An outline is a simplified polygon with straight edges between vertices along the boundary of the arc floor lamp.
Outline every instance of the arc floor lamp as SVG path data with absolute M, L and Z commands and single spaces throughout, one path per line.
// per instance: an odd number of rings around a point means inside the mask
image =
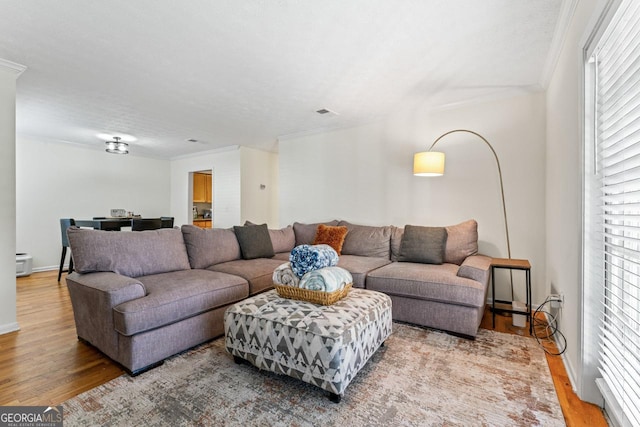
M 499 160 L 495 150 L 486 138 L 474 131 L 463 129 L 455 129 L 447 132 L 438 137 L 431 145 L 427 151 L 414 154 L 414 159 L 413 174 L 416 176 L 425 176 L 430 177 L 443 175 L 445 166 L 445 155 L 443 152 L 431 151 L 440 140 L 449 135 L 455 133 L 468 133 L 476 136 L 488 146 L 492 153 L 495 159 L 499 176 L 501 197 L 504 221 L 508 258 L 511 259 L 511 252 L 508 225 L 503 183 L 503 179 Z M 513 280 L 511 277 L 511 292 L 513 301 Z

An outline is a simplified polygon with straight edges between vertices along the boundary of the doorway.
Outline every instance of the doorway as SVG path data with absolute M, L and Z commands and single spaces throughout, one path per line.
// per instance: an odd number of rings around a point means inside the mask
M 202 228 L 213 228 L 213 207 L 212 202 L 213 198 L 212 189 L 213 191 L 212 180 L 212 170 L 199 170 L 190 173 L 192 190 L 191 197 L 191 205 L 193 220 L 193 224 Z

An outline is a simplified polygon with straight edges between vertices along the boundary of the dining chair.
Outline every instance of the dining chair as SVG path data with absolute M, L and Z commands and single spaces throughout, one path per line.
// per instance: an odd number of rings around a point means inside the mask
M 61 234 L 62 248 L 62 252 L 59 269 L 58 278 L 58 283 L 60 281 L 67 252 L 67 248 L 69 247 L 69 243 L 66 231 L 71 226 L 75 225 L 74 219 L 68 218 L 61 218 L 60 221 Z M 73 258 L 71 254 L 70 255 L 69 266 L 67 272 L 69 273 L 73 272 Z
M 118 221 L 110 221 L 105 217 L 93 217 L 93 220 L 100 220 L 100 224 L 99 228 L 100 230 L 111 231 L 121 231 L 121 223 Z
M 161 220 L 162 224 L 161 228 L 173 228 L 174 224 L 174 217 L 161 217 Z
M 134 218 L 132 221 L 132 231 L 136 231 L 153 230 L 162 228 L 162 218 Z

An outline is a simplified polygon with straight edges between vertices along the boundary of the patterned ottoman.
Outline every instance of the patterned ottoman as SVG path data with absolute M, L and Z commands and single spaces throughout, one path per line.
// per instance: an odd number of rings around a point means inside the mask
M 347 297 L 330 306 L 323 306 L 279 297 L 275 290 L 260 294 L 242 301 L 230 307 L 225 314 L 225 343 L 227 351 L 231 353 L 237 363 L 247 360 L 258 368 L 299 379 L 328 391 L 332 401 L 339 402 L 346 388 L 358 372 L 392 332 L 391 301 L 387 295 L 378 292 L 361 289 L 352 289 Z

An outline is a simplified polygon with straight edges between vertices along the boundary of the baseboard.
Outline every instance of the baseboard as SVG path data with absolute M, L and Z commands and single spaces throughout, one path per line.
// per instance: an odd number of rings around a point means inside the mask
M 572 388 L 572 391 L 578 395 L 576 385 L 577 384 L 575 371 L 570 361 L 567 356 L 567 352 L 563 352 L 560 356 Z M 545 312 L 544 315 L 548 323 L 549 319 L 548 313 Z M 558 349 L 559 347 L 558 343 L 554 335 L 554 341 Z
M 571 384 L 573 392 L 577 395 L 578 395 L 576 384 L 577 384 L 575 371 L 570 361 L 567 356 L 566 352 L 561 355 L 561 356 L 563 364 L 567 373 L 568 378 Z M 556 344 L 557 346 L 557 341 Z
M 20 330 L 19 326 L 17 322 L 13 322 L 8 324 L 2 325 L 0 325 L 0 335 Z
M 58 270 L 59 268 L 59 266 L 55 265 L 53 266 L 47 266 L 39 267 L 35 267 L 31 270 L 34 272 L 42 272 Z M 65 270 L 68 269 L 68 264 L 65 264 L 63 267 Z

